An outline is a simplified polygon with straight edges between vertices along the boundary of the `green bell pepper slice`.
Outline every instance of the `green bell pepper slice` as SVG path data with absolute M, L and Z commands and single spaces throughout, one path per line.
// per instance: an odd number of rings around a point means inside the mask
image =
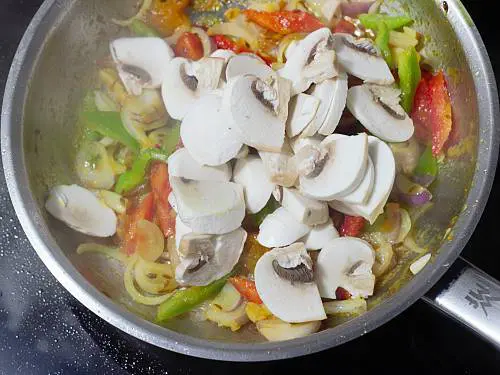
M 383 14 L 362 14 L 358 17 L 361 23 L 365 28 L 377 30 L 379 26 L 382 22 L 386 24 L 389 30 L 395 30 L 408 25 L 412 23 L 414 20 L 406 16 L 391 16 Z
M 418 54 L 414 47 L 409 47 L 399 54 L 398 59 L 398 67 L 399 83 L 401 91 L 401 104 L 405 111 L 409 113 L 412 109 L 415 95 L 418 85 L 421 79 L 421 70 L 420 68 Z
M 425 150 L 420 157 L 416 168 L 415 169 L 414 174 L 417 178 L 424 186 L 428 186 L 436 177 L 438 173 L 438 163 L 437 158 L 433 155 L 431 146 L 427 146 Z
M 391 50 L 389 46 L 390 31 L 386 23 L 382 21 L 378 26 L 376 30 L 376 36 L 375 43 L 381 52 L 385 60 L 390 68 L 394 67 L 393 59 Z
M 160 37 L 161 35 L 154 29 L 147 25 L 143 22 L 137 19 L 135 19 L 129 26 L 130 30 L 136 35 L 140 37 Z

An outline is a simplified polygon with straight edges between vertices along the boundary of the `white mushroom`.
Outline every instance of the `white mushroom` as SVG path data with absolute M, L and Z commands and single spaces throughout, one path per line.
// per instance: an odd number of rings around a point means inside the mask
M 169 176 L 201 181 L 217 181 L 226 182 L 230 181 L 232 175 L 230 166 L 228 163 L 217 166 L 204 166 L 195 161 L 186 148 L 181 148 L 172 154 L 168 159 Z
M 276 248 L 264 254 L 258 261 L 255 268 L 255 281 L 257 291 L 265 306 L 278 318 L 289 323 L 299 323 L 327 319 L 317 286 L 314 281 L 313 263 L 305 248 L 304 243 L 297 243 L 285 248 Z
M 325 135 L 329 135 L 333 133 L 337 127 L 346 105 L 346 103 L 348 92 L 348 81 L 347 74 L 341 72 L 338 76 L 332 80 L 334 85 L 333 88 L 333 93 L 330 105 L 324 121 L 318 131 L 319 134 Z
M 141 37 L 139 38 L 123 38 L 117 39 L 110 43 L 110 49 L 112 58 L 117 65 L 119 75 L 123 83 L 129 94 L 140 95 L 143 88 L 159 88 L 161 85 L 166 74 L 168 64 L 174 57 L 174 53 L 167 43 L 163 39 L 155 37 Z
M 192 233 L 192 230 L 188 226 L 183 223 L 179 215 L 176 216 L 175 229 L 175 235 L 176 249 L 179 250 L 180 243 L 183 237 L 187 234 Z
M 272 182 L 281 186 L 290 187 L 295 185 L 298 177 L 298 172 L 297 167 L 293 153 L 286 139 L 280 152 L 272 152 L 260 151 L 259 154 L 265 166 L 267 174 Z
M 395 161 L 391 150 L 387 144 L 375 137 L 368 137 L 369 149 L 369 155 L 374 165 L 374 180 L 372 192 L 365 204 L 352 204 L 336 201 L 329 202 L 330 207 L 348 215 L 361 216 L 368 220 L 370 223 L 374 223 L 377 218 L 382 212 L 393 186 L 395 178 Z
M 206 57 L 196 61 L 190 61 L 184 58 L 178 57 L 172 60 L 168 66 L 167 72 L 162 85 L 162 97 L 167 110 L 171 117 L 175 119 L 182 120 L 187 113 L 192 111 L 192 106 L 197 98 L 217 88 L 219 83 L 224 63 L 224 60 L 220 58 Z
M 175 196 L 173 192 L 170 192 L 167 199 L 168 199 L 168 202 L 174 211 L 176 214 L 177 212 L 177 204 L 175 200 Z
M 338 231 L 334 226 L 332 221 L 329 217 L 329 219 L 326 223 L 314 226 L 313 226 L 311 230 L 301 241 L 304 242 L 307 250 L 319 250 L 326 246 L 333 240 L 339 237 Z
M 205 95 L 196 101 L 187 114 L 182 122 L 180 132 L 183 143 L 189 153 L 198 163 L 203 165 L 218 166 L 223 165 L 236 156 L 242 148 L 242 143 L 236 130 L 228 123 L 228 119 L 222 108 L 222 98 L 218 95 L 214 93 Z
M 230 81 L 224 91 L 223 108 L 229 115 L 230 126 L 235 128 L 239 133 L 243 143 L 262 151 L 279 152 L 283 144 L 285 132 L 285 124 L 288 114 L 288 103 L 290 99 L 290 81 L 274 75 L 266 81 L 251 75 L 241 75 Z
M 324 137 L 317 135 L 313 137 L 296 137 L 290 140 L 290 145 L 292 149 L 295 154 L 299 153 L 300 149 L 304 147 L 309 145 L 319 149 L 321 143 L 324 138 Z
M 259 233 L 256 240 L 262 245 L 266 247 L 281 247 L 290 245 L 307 234 L 311 228 L 307 225 L 300 222 L 288 211 L 284 208 L 280 207 L 271 214 L 267 216 L 259 227 Z
M 300 190 L 310 198 L 327 201 L 346 195 L 358 187 L 361 182 L 365 174 L 367 164 L 368 148 L 367 135 L 363 133 L 358 135 L 332 140 L 324 140 L 320 146 L 320 156 L 315 162 L 315 169 L 308 175 L 300 176 Z
M 339 33 L 334 35 L 334 43 L 338 61 L 346 72 L 359 78 L 367 82 L 382 84 L 387 85 L 394 83 L 394 78 L 387 64 L 377 48 L 371 40 L 365 38 L 361 39 L 356 39 L 353 35 Z
M 262 334 L 267 340 L 272 342 L 290 340 L 308 336 L 318 331 L 321 325 L 321 321 L 315 321 L 303 323 L 296 323 L 294 324 L 283 321 L 279 319 L 274 318 L 272 319 L 267 319 L 256 322 L 256 327 L 260 334 Z
M 44 206 L 50 214 L 76 231 L 96 237 L 109 237 L 115 234 L 117 226 L 117 218 L 114 211 L 99 201 L 99 199 L 90 191 L 77 185 L 59 185 L 50 190 L 48 198 Z
M 347 106 L 353 115 L 362 123 L 364 127 L 374 135 L 388 142 L 403 142 L 409 140 L 412 136 L 414 132 L 414 127 L 413 122 L 400 104 L 400 90 L 395 88 L 369 84 L 352 87 L 348 92 Z
M 227 65 L 228 60 L 232 57 L 236 55 L 233 51 L 224 49 L 218 49 L 211 53 L 210 57 L 218 58 L 222 58 Z
M 325 298 L 336 299 L 336 291 L 339 286 L 348 291 L 354 298 L 359 297 L 365 298 L 373 294 L 375 281 L 375 277 L 372 272 L 372 267 L 375 261 L 375 252 L 368 243 L 357 238 L 349 237 L 342 237 L 331 241 L 328 245 L 324 247 L 319 254 L 316 265 L 316 279 L 321 297 Z
M 234 267 L 239 259 L 243 249 L 247 234 L 241 227 L 231 232 L 219 236 L 213 235 L 191 233 L 184 235 L 180 243 L 178 252 L 180 261 L 176 268 L 175 273 L 176 280 L 182 285 L 190 285 L 203 286 L 221 278 L 229 273 Z
M 297 220 L 307 225 L 313 225 L 324 224 L 329 218 L 328 206 L 326 202 L 320 202 L 306 197 L 294 188 L 282 188 L 279 201 L 284 208 Z
M 278 72 L 281 76 L 290 80 L 293 82 L 292 95 L 295 95 L 308 89 L 311 84 L 315 83 L 319 83 L 327 79 L 334 77 L 338 74 L 334 64 L 335 58 L 335 53 L 333 49 L 333 41 L 331 31 L 327 28 L 322 28 L 307 35 L 303 40 L 296 42 L 293 48 L 287 55 L 287 60 L 284 67 Z
M 241 75 L 249 74 L 257 77 L 265 81 L 270 77 L 275 75 L 275 73 L 261 58 L 254 54 L 239 54 L 241 55 L 236 55 L 229 59 L 227 63 L 225 76 L 227 82 L 234 78 Z
M 170 177 L 170 182 L 175 196 L 175 200 L 178 214 L 183 222 L 196 233 L 219 234 L 229 233 L 239 227 L 245 215 L 245 205 L 242 186 L 229 182 L 185 180 L 177 177 Z
M 335 86 L 335 82 L 332 80 L 329 79 L 324 81 L 313 86 L 309 92 L 313 96 L 317 98 L 320 102 L 319 106 L 314 119 L 309 125 L 302 133 L 301 136 L 307 137 L 315 135 L 324 123 L 326 119 L 328 112 L 334 97 Z
M 365 174 L 362 181 L 357 188 L 350 193 L 341 197 L 339 200 L 345 203 L 354 204 L 362 204 L 366 203 L 371 194 L 373 190 L 375 178 L 375 171 L 374 164 L 369 156 L 367 162 L 368 162 Z
M 314 120 L 321 100 L 311 95 L 301 93 L 291 98 L 289 108 L 289 113 L 286 125 L 286 133 L 288 137 L 294 137 L 299 134 Z
M 243 186 L 245 198 L 246 208 L 249 213 L 258 213 L 267 204 L 275 186 L 275 184 L 271 182 L 267 174 L 262 160 L 258 156 L 250 155 L 245 158 L 237 160 L 234 167 L 233 178 L 235 182 Z

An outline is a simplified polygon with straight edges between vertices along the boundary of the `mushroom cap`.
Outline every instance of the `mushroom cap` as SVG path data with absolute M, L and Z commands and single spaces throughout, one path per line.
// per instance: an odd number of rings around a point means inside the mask
M 338 33 L 333 36 L 337 60 L 346 72 L 359 78 L 367 82 L 376 83 L 384 85 L 389 85 L 394 83 L 394 78 L 387 64 L 371 40 L 365 39 L 359 40 L 349 34 Z
M 162 84 L 162 95 L 165 106 L 170 116 L 175 119 L 182 120 L 186 114 L 192 110 L 192 106 L 196 100 L 202 95 L 210 92 L 218 87 L 224 63 L 224 59 L 211 57 L 205 57 L 197 61 L 193 61 L 180 57 L 175 57 L 168 65 L 167 71 Z
M 234 78 L 238 76 L 248 74 L 253 75 L 263 80 L 267 80 L 271 76 L 275 75 L 275 73 L 261 58 L 254 54 L 239 54 L 231 57 L 227 63 L 226 70 L 226 81 L 229 81 Z
M 206 94 L 194 103 L 182 122 L 180 131 L 182 140 L 185 147 L 194 160 L 203 165 L 216 166 L 223 165 L 236 156 L 242 147 L 242 143 L 236 130 L 233 126 L 229 125 L 226 114 L 222 109 L 222 99 L 219 95 L 213 94 Z
M 301 136 L 307 137 L 315 135 L 324 123 L 334 98 L 336 84 L 333 80 L 329 79 L 324 81 L 313 86 L 310 91 L 310 94 L 318 99 L 320 103 L 314 119 L 309 125 L 302 133 Z
M 266 217 L 261 224 L 259 228 L 259 233 L 256 240 L 262 245 L 266 247 L 281 247 L 290 245 L 307 234 L 311 228 L 307 225 L 302 223 L 296 219 L 289 211 L 282 207 L 280 207 Z
M 231 58 L 236 55 L 233 51 L 224 49 L 218 49 L 211 53 L 210 57 L 222 58 L 227 65 L 228 60 Z
M 183 237 L 187 234 L 192 233 L 192 230 L 188 226 L 183 223 L 179 215 L 176 216 L 175 229 L 175 235 L 176 249 L 179 250 L 180 243 Z
M 323 224 L 313 226 L 310 231 L 306 236 L 301 239 L 305 244 L 306 250 L 320 250 L 324 247 L 328 245 L 331 241 L 339 237 L 338 231 L 333 224 L 333 222 L 330 217 L 327 222 Z
M 328 111 L 324 120 L 321 126 L 318 131 L 318 133 L 327 136 L 333 133 L 337 127 L 346 105 L 346 103 L 348 92 L 348 80 L 347 76 L 344 72 L 340 72 L 338 76 L 332 79 L 333 83 L 333 93 Z
M 395 162 L 393 154 L 389 146 L 384 142 L 375 137 L 368 137 L 369 149 L 369 154 L 374 166 L 374 180 L 372 192 L 365 204 L 352 204 L 336 201 L 328 202 L 331 207 L 347 215 L 362 216 L 372 224 L 374 223 L 378 216 L 382 213 L 393 186 L 395 178 Z
M 242 186 L 231 182 L 182 180 L 181 178 L 171 176 L 170 181 L 175 198 L 178 214 L 183 222 L 196 233 L 217 234 L 223 234 L 228 233 L 240 227 L 242 221 L 245 215 L 245 204 Z
M 414 127 L 413 122 L 400 105 L 399 102 L 399 95 L 400 91 L 396 89 L 368 84 L 360 85 L 349 89 L 347 101 L 347 106 L 352 114 L 374 135 L 388 142 L 403 142 L 409 140 L 412 136 L 414 132 Z M 378 95 L 386 95 L 386 99 L 380 99 Z
M 77 185 L 58 185 L 51 189 L 45 205 L 46 210 L 57 219 L 62 221 L 71 228 L 79 232 L 96 237 L 109 237 L 115 234 L 117 226 L 117 218 L 114 211 L 99 201 L 99 199 L 90 191 Z
M 317 259 L 316 266 L 316 279 L 321 297 L 325 298 L 336 299 L 336 291 L 338 287 L 344 288 L 351 294 L 353 298 L 360 297 L 367 297 L 373 294 L 375 278 L 371 270 L 375 260 L 375 253 L 371 246 L 366 242 L 360 239 L 352 237 L 341 237 L 333 240 L 321 250 Z
M 204 235 L 204 239 L 210 241 L 213 251 L 210 257 L 204 259 L 204 264 L 196 264 L 202 254 L 196 253 L 184 254 L 180 256 L 180 262 L 175 271 L 176 280 L 182 285 L 204 286 L 227 275 L 234 267 L 237 263 L 243 250 L 247 235 L 246 231 L 241 228 L 237 229 L 229 233 L 216 236 L 208 236 Z M 200 247 L 196 247 L 195 251 L 200 250 Z M 195 265 L 193 268 L 193 260 Z
M 277 152 L 281 150 L 284 141 L 285 129 L 285 124 L 288 114 L 288 104 L 290 97 L 290 82 L 277 76 L 266 82 L 253 75 L 240 75 L 230 81 L 224 91 L 223 108 L 229 115 L 230 126 L 235 128 L 239 132 L 242 142 L 259 150 Z
M 361 182 L 357 188 L 350 193 L 338 199 L 342 201 L 342 202 L 352 204 L 362 204 L 366 203 L 368 199 L 372 192 L 374 184 L 375 178 L 375 171 L 374 164 L 369 156 L 367 162 L 368 162 L 365 174 Z
M 308 94 L 301 93 L 291 98 L 289 108 L 289 113 L 286 125 L 286 133 L 288 137 L 294 137 L 302 132 L 314 120 L 320 104 L 320 99 Z
M 354 136 L 344 137 L 333 140 L 324 140 L 321 144 L 321 148 L 327 151 L 327 157 L 324 158 L 325 162 L 320 173 L 314 177 L 300 176 L 300 189 L 302 193 L 311 198 L 319 200 L 328 201 L 344 196 L 358 187 L 364 177 L 367 164 L 368 148 L 367 135 L 363 133 Z
M 168 199 L 168 202 L 174 211 L 175 212 L 177 213 L 177 204 L 175 198 L 175 196 L 173 192 L 170 192 L 167 199 Z
M 275 316 L 284 321 L 292 323 L 297 323 L 321 320 L 326 319 L 326 315 L 322 303 L 317 286 L 313 281 L 309 282 L 296 281 L 292 282 L 278 275 L 275 269 L 277 263 L 281 262 L 281 259 L 288 257 L 291 263 L 285 269 L 292 269 L 298 267 L 306 267 L 303 261 L 310 261 L 310 258 L 306 251 L 304 244 L 300 243 L 284 248 L 279 248 L 269 251 L 262 256 L 258 261 L 255 268 L 255 280 L 257 291 L 264 304 Z
M 334 64 L 335 56 L 331 42 L 332 35 L 330 30 L 326 27 L 317 30 L 309 34 L 302 40 L 295 43 L 292 49 L 287 53 L 287 60 L 284 67 L 278 72 L 281 76 L 292 81 L 292 96 L 302 92 L 309 88 L 312 83 L 319 83 L 338 74 Z
M 202 181 L 206 180 L 211 181 L 216 181 L 227 182 L 231 180 L 231 168 L 228 163 L 217 166 L 204 166 L 200 164 L 191 156 L 186 148 L 181 148 L 173 153 L 168 159 L 169 176 L 178 177 L 188 179 Z
M 163 39 L 156 37 L 134 37 L 132 38 L 120 38 L 115 40 L 110 43 L 110 49 L 112 58 L 117 65 L 119 75 L 123 83 L 129 94 L 140 95 L 143 88 L 159 88 L 161 85 L 165 76 L 169 62 L 174 58 L 174 52 L 170 47 Z
M 267 174 L 262 160 L 257 155 L 250 155 L 245 158 L 237 160 L 234 167 L 233 176 L 234 182 L 243 186 L 245 198 L 246 208 L 249 213 L 256 213 L 262 210 L 269 200 L 275 186 L 275 184 L 271 182 Z
M 293 215 L 295 219 L 307 225 L 313 225 L 324 224 L 329 218 L 328 206 L 326 202 L 321 202 L 307 197 L 302 194 L 295 188 L 283 188 L 281 194 L 281 204 L 287 211 Z

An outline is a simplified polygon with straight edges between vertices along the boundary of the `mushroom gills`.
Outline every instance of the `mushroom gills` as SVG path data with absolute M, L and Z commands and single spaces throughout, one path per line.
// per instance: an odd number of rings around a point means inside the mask
M 181 148 L 172 154 L 168 159 L 169 176 L 178 177 L 186 179 L 201 181 L 213 181 L 230 182 L 232 175 L 230 166 L 228 163 L 217 166 L 203 166 L 193 159 L 186 148 Z
M 256 240 L 262 245 L 269 248 L 287 246 L 293 243 L 307 234 L 311 228 L 307 225 L 300 222 L 287 210 L 282 207 L 278 207 L 273 213 L 266 216 L 259 228 L 259 233 Z
M 336 292 L 337 288 L 341 287 L 348 291 L 353 298 L 360 297 L 366 298 L 373 294 L 375 281 L 375 277 L 372 272 L 372 268 L 375 261 L 375 253 L 371 246 L 366 242 L 357 238 L 351 237 L 342 237 L 333 240 L 321 250 L 317 259 L 316 266 L 316 279 L 321 297 L 325 298 L 336 299 Z
M 71 228 L 77 231 L 91 236 L 100 237 L 109 237 L 115 234 L 117 226 L 117 218 L 114 211 L 99 201 L 99 199 L 90 191 L 77 185 L 58 185 L 51 189 L 45 205 L 46 210 L 57 219 L 63 222 Z
M 292 98 L 290 102 L 289 113 L 286 125 L 286 134 L 290 137 L 294 137 L 302 132 L 314 120 L 320 104 L 320 100 L 317 98 L 311 95 L 301 93 Z
M 394 78 L 387 64 L 382 56 L 371 40 L 365 38 L 357 40 L 354 36 L 347 34 L 340 33 L 333 35 L 336 54 L 338 62 L 346 72 L 359 78 L 366 82 L 375 83 L 383 85 L 389 85 L 394 83 Z
M 291 188 L 283 188 L 282 191 L 280 203 L 287 211 L 293 215 L 295 219 L 307 225 L 313 225 L 324 224 L 329 219 L 328 206 L 326 202 L 321 202 L 306 197 L 300 193 L 297 189 Z
M 231 232 L 238 228 L 241 224 L 245 215 L 245 205 L 242 186 L 231 182 L 183 180 L 177 177 L 170 177 L 170 183 L 172 187 L 177 207 L 178 214 L 183 222 L 196 233 L 215 234 L 222 234 Z
M 320 250 L 324 247 L 328 245 L 331 241 L 339 237 L 338 232 L 334 226 L 332 220 L 329 218 L 327 222 L 323 224 L 313 226 L 310 231 L 306 236 L 301 239 L 305 244 L 306 250 Z
M 298 323 L 323 320 L 326 316 L 318 290 L 314 280 L 314 275 L 312 267 L 312 261 L 307 252 L 303 243 L 297 243 L 288 247 L 274 249 L 264 254 L 257 263 L 255 270 L 255 279 L 257 291 L 266 307 L 278 318 L 289 323 Z
M 347 106 L 352 114 L 374 135 L 387 142 L 404 142 L 409 140 L 412 136 L 414 132 L 414 127 L 413 122 L 403 109 L 399 103 L 400 99 L 400 90 L 394 88 L 369 84 L 352 87 L 349 91 L 347 101 Z

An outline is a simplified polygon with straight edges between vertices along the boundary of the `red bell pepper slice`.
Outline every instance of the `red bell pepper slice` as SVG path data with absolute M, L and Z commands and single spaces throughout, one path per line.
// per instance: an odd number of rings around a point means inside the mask
M 229 280 L 236 289 L 247 301 L 259 304 L 263 303 L 257 291 L 256 287 L 255 282 L 246 278 L 242 277 L 231 277 Z
M 343 19 L 341 19 L 335 26 L 333 30 L 333 33 L 344 33 L 353 35 L 356 29 L 355 25 L 354 24 Z
M 284 10 L 280 11 L 270 12 L 261 11 L 250 9 L 242 11 L 248 20 L 255 23 L 264 28 L 273 32 L 284 35 L 294 33 L 303 32 L 308 33 L 324 27 L 324 24 L 314 16 L 306 12 L 298 10 L 288 11 Z
M 212 39 L 217 48 L 217 49 L 221 49 L 230 50 L 237 54 L 244 53 L 254 53 L 264 60 L 266 64 L 270 66 L 274 61 L 272 57 L 262 54 L 263 53 L 253 51 L 245 46 L 241 43 L 238 43 L 230 38 L 224 35 L 213 35 Z
M 342 236 L 358 237 L 362 232 L 364 228 L 366 222 L 364 218 L 346 215 L 345 214 L 344 219 L 340 229 L 341 235 Z
M 127 216 L 125 226 L 125 236 L 124 245 L 122 249 L 127 255 L 131 255 L 135 253 L 136 248 L 137 244 L 137 238 L 136 233 L 137 223 L 141 220 L 145 220 L 152 221 L 154 214 L 154 198 L 152 193 L 149 193 L 139 202 L 134 206 L 127 210 Z
M 156 210 L 156 217 L 163 233 L 166 238 L 175 234 L 175 213 L 170 205 L 168 201 L 168 196 L 172 190 L 168 177 L 168 165 L 162 162 L 157 162 L 151 168 L 151 179 L 150 179 Z
M 189 32 L 185 32 L 178 39 L 174 49 L 176 57 L 184 57 L 195 61 L 201 59 L 204 55 L 204 51 L 202 43 L 198 35 Z

